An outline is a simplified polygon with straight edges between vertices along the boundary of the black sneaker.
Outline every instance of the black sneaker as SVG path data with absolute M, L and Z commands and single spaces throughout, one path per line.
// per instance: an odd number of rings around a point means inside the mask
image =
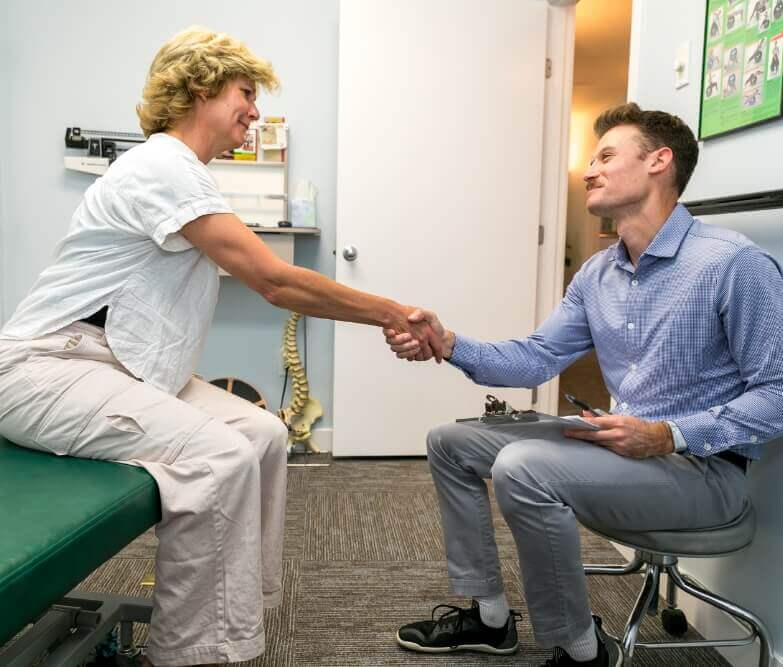
M 514 653 L 518 647 L 516 628 L 516 620 L 522 616 L 512 610 L 505 625 L 499 628 L 494 628 L 486 625 L 481 621 L 478 603 L 473 601 L 471 608 L 467 609 L 446 605 L 439 605 L 432 610 L 432 619 L 404 625 L 397 633 L 397 641 L 402 647 L 415 651 L 429 653 L 445 653 L 457 651 L 475 651 L 505 655 Z M 440 609 L 446 609 L 436 620 L 435 614 Z
M 605 632 L 602 628 L 601 617 L 593 616 L 598 642 L 598 652 L 595 659 L 585 662 L 579 662 L 572 659 L 562 648 L 554 648 L 553 657 L 547 660 L 541 667 L 620 667 L 624 661 L 624 656 L 622 648 L 618 640 Z

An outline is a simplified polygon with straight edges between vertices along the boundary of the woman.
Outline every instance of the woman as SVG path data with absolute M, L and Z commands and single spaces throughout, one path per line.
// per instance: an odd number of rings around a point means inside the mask
M 247 660 L 264 652 L 262 608 L 279 604 L 286 477 L 286 428 L 276 417 L 193 376 L 217 299 L 219 265 L 277 306 L 313 316 L 352 321 L 407 331 L 440 356 L 440 344 L 427 324 L 407 323 L 411 307 L 342 286 L 317 273 L 282 262 L 235 216 L 218 191 L 206 163 L 223 152 L 241 145 L 250 123 L 260 118 L 255 103 L 257 86 L 273 91 L 279 83 L 271 67 L 232 37 L 193 27 L 169 39 L 153 60 L 137 112 L 148 141 L 126 152 L 87 190 L 53 264 L 43 273 L 0 334 L 0 434 L 23 446 L 64 455 L 120 461 L 143 466 L 158 482 L 162 506 L 148 659 L 155 665 L 189 665 Z

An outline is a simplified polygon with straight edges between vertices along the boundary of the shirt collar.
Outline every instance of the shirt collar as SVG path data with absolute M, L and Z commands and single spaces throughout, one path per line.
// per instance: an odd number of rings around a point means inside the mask
M 667 220 L 642 254 L 658 257 L 672 257 L 676 255 L 683 240 L 695 220 L 682 204 L 678 203 Z
M 639 262 L 645 256 L 652 256 L 661 258 L 672 257 L 676 255 L 682 242 L 694 221 L 694 219 L 686 208 L 682 204 L 678 203 L 641 256 Z M 621 239 L 615 246 L 613 259 L 621 265 L 630 263 L 630 258 L 624 243 Z

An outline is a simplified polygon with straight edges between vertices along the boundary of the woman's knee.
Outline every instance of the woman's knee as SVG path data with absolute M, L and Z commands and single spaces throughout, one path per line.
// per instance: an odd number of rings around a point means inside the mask
M 212 470 L 233 471 L 240 472 L 248 468 L 258 468 L 258 462 L 255 447 L 245 435 L 236 429 L 216 419 L 210 419 L 194 434 L 183 452 L 186 458 L 200 459 L 206 462 Z
M 286 451 L 288 440 L 288 429 L 284 422 L 273 413 L 263 410 L 258 410 L 252 420 L 248 436 L 250 440 L 256 444 L 259 455 L 265 456 L 267 452 L 273 451 L 278 453 Z

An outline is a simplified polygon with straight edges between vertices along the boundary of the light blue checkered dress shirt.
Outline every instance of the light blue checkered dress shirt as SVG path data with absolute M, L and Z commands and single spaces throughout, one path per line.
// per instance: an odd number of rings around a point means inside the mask
M 741 234 L 696 221 L 682 205 L 677 206 L 634 267 L 622 241 L 591 257 L 575 276 L 559 306 L 538 329 L 527 338 L 486 344 L 458 335 L 450 362 L 478 384 L 490 386 L 534 387 L 552 378 L 595 346 L 605 383 L 615 402 L 614 414 L 629 414 L 647 420 L 672 420 L 680 430 L 691 454 L 705 457 L 730 448 L 750 458 L 761 458 L 761 444 L 783 433 L 783 278 L 778 262 Z

